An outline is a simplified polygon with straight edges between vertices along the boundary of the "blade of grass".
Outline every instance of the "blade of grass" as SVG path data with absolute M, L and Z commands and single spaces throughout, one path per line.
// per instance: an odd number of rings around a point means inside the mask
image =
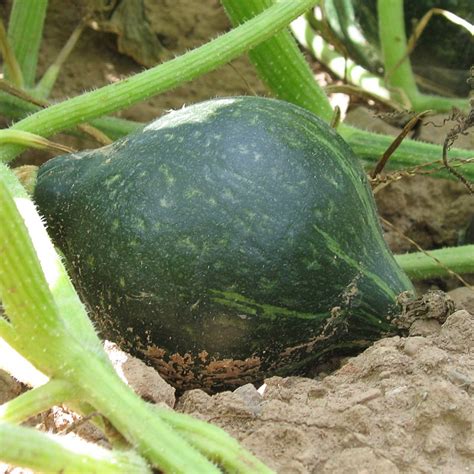
M 8 38 L 23 75 L 24 83 L 25 87 L 32 88 L 35 81 L 39 50 L 42 38 L 43 28 L 48 2 L 48 0 L 14 0 L 11 11 L 8 28 Z M 11 76 L 11 72 L 7 68 L 6 75 L 7 80 Z
M 9 143 L 14 143 L 23 145 L 27 147 L 63 153 L 73 153 L 75 150 L 67 146 L 49 140 L 37 135 L 19 130 L 10 130 L 0 130 L 0 146 Z
M 5 28 L 2 20 L 0 18 L 0 49 L 3 59 L 5 66 L 5 70 L 9 72 L 9 76 L 11 81 L 15 86 L 19 87 L 23 87 L 24 82 L 22 72 L 20 67 L 17 61 L 14 53 L 9 42 Z
M 75 29 L 53 63 L 48 68 L 34 89 L 35 96 L 45 99 L 48 97 L 56 81 L 62 67 L 77 43 L 85 27 L 85 23 L 81 22 Z

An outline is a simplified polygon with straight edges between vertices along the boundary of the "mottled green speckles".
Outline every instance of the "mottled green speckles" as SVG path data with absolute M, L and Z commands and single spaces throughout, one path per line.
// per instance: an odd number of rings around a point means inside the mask
M 112 232 L 114 232 L 118 230 L 120 224 L 120 220 L 117 218 L 116 218 L 112 220 L 111 227 Z
M 119 285 L 123 288 L 125 288 L 126 284 L 125 278 L 122 276 L 120 277 L 119 278 Z
M 310 261 L 306 260 L 306 269 L 309 271 L 318 271 L 322 270 L 322 265 L 317 261 L 319 260 L 312 260 Z
M 164 197 L 162 198 L 160 198 L 159 203 L 160 207 L 165 208 L 170 208 L 172 204 L 170 200 Z
M 88 255 L 86 259 L 86 263 L 89 267 L 93 268 L 95 264 L 95 257 L 92 255 Z
M 222 190 L 222 195 L 225 201 L 226 200 L 231 202 L 235 202 L 235 198 L 234 193 L 228 188 L 226 188 Z
M 186 189 L 184 193 L 184 196 L 189 199 L 198 198 L 203 196 L 203 191 L 197 188 L 188 188 L 190 189 Z
M 135 217 L 134 222 L 136 229 L 137 229 L 142 232 L 144 232 L 146 231 L 146 227 L 144 219 L 139 217 Z
M 186 236 L 184 239 L 180 239 L 178 243 L 178 245 L 179 245 L 183 247 L 189 252 L 193 254 L 197 253 L 198 248 L 196 244 L 191 238 L 190 236 Z
M 175 184 L 176 180 L 175 176 L 172 173 L 170 167 L 164 164 L 160 164 L 159 169 L 160 172 L 163 176 L 165 180 L 165 184 L 168 186 L 172 186 Z
M 108 176 L 105 180 L 105 186 L 107 187 L 111 187 L 113 184 L 114 183 L 122 178 L 122 175 L 120 174 L 113 174 L 115 175 Z
M 243 155 L 245 155 L 249 154 L 249 147 L 245 144 L 239 144 L 238 147 L 239 153 Z
M 245 209 L 244 213 L 248 220 L 251 222 L 255 221 L 257 218 L 258 217 L 256 212 L 250 209 Z

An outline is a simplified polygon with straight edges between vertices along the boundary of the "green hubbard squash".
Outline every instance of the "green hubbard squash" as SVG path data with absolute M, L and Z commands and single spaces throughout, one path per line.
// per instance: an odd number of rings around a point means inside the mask
M 383 239 L 371 191 L 363 170 L 349 147 L 334 130 L 308 111 L 283 101 L 255 97 L 236 97 L 211 100 L 169 113 L 138 132 L 100 149 L 65 155 L 50 160 L 39 169 L 34 198 L 48 225 L 50 234 L 64 254 L 79 289 L 101 334 L 154 365 L 169 382 L 182 389 L 200 387 L 211 392 L 261 380 L 271 374 L 303 374 L 315 363 L 336 353 L 351 353 L 396 330 L 392 320 L 398 316 L 397 294 L 412 290 L 412 284 L 395 261 Z

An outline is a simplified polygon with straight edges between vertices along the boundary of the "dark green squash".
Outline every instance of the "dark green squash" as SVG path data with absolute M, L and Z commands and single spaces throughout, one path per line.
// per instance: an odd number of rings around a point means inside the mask
M 285 102 L 252 96 L 213 100 L 171 112 L 138 132 L 103 148 L 54 158 L 40 168 L 34 197 L 58 246 L 62 249 L 100 333 L 147 360 L 177 387 L 219 390 L 262 379 L 268 375 L 302 373 L 330 353 L 357 350 L 394 329 L 389 320 L 398 314 L 397 294 L 412 289 L 411 283 L 395 262 L 382 237 L 372 195 L 362 168 L 348 146 L 333 130 L 311 113 Z

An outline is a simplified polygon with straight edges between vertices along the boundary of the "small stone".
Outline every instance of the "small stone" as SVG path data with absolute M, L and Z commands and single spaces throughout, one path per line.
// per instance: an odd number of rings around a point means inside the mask
M 438 334 L 441 328 L 441 324 L 437 320 L 431 319 L 426 320 L 422 319 L 420 320 L 415 320 L 410 327 L 409 332 L 409 336 L 428 336 Z
M 468 353 L 472 351 L 474 346 L 474 315 L 472 315 L 465 310 L 459 310 L 449 316 L 443 325 L 439 334 L 435 340 L 440 348 L 450 351 L 457 351 L 463 353 Z
M 468 390 L 473 383 L 473 380 L 467 375 L 460 371 L 456 369 L 451 369 L 448 373 L 447 375 L 449 380 L 454 384 L 458 386 L 463 389 Z
M 470 288 L 466 287 L 460 287 L 455 289 L 448 292 L 449 296 L 453 299 L 457 309 L 464 309 L 473 315 L 474 315 L 474 290 Z
M 368 402 L 377 398 L 381 396 L 383 392 L 379 389 L 377 389 L 373 388 L 375 389 L 370 389 L 365 392 L 358 395 L 351 400 L 352 404 L 362 404 Z
M 424 337 L 420 336 L 416 336 L 414 337 L 410 337 L 406 339 L 403 350 L 407 355 L 414 356 L 419 353 L 420 349 L 427 345 L 428 344 L 428 340 Z
M 258 415 L 262 409 L 262 397 L 258 390 L 257 390 L 255 386 L 249 383 L 242 386 L 234 390 L 234 394 L 239 395 L 245 403 L 247 407 L 254 415 Z

